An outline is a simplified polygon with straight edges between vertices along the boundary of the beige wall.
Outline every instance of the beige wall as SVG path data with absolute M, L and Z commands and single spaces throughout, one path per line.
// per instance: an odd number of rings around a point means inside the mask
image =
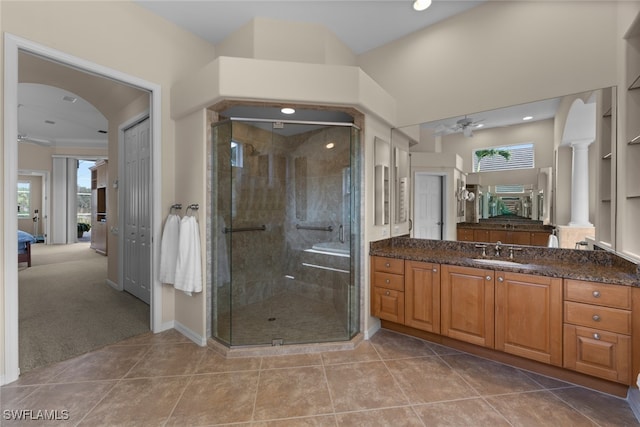
M 241 28 L 235 31 L 232 35 L 216 46 L 216 56 L 227 56 L 321 64 L 346 65 L 356 65 L 356 57 L 345 44 L 323 25 L 317 24 L 286 21 L 278 21 L 266 18 L 256 18 Z M 295 33 L 295 37 L 290 36 Z
M 186 216 L 186 207 L 191 204 L 198 204 L 200 209 L 189 213 L 196 216 L 199 222 L 200 242 L 203 249 L 201 262 L 203 275 L 206 270 L 206 216 L 209 212 L 207 204 L 206 189 L 207 138 L 206 127 L 207 119 L 205 110 L 199 110 L 181 119 L 176 122 L 176 140 L 180 141 L 180 146 L 175 158 L 176 172 L 176 195 L 173 203 L 181 203 L 183 208 L 182 214 Z M 194 338 L 206 338 L 206 301 L 208 297 L 205 284 L 203 282 L 203 292 L 188 296 L 182 292 L 175 292 L 175 313 L 176 327 Z
M 472 161 L 473 151 L 482 148 L 489 148 L 530 142 L 534 143 L 535 168 L 552 166 L 554 155 L 554 119 L 547 119 L 503 128 L 501 127 L 475 131 L 472 138 L 466 138 L 461 132 L 442 137 L 442 152 L 456 153 L 462 157 L 464 165 L 463 172 L 472 173 Z M 538 182 L 533 178 L 528 183 Z
M 616 85 L 617 2 L 546 2 L 538 1 L 514 2 L 492 1 L 399 40 L 359 56 L 359 64 L 363 70 L 386 89 L 398 102 L 398 125 L 409 125 L 503 107 L 598 88 Z
M 170 88 L 173 83 L 190 70 L 197 69 L 213 59 L 215 50 L 212 45 L 132 3 L 107 1 L 73 2 L 44 1 L 40 2 L 20 1 L 13 2 L 1 1 L 0 30 L 66 53 L 159 85 L 162 90 L 161 116 L 162 153 L 154 153 L 162 156 L 162 204 L 167 207 L 173 201 L 174 177 L 173 155 L 174 147 L 174 124 L 169 115 L 169 107 L 171 103 Z M 4 312 L 0 312 L 0 376 L 4 371 Z M 3 298 L 6 284 L 3 277 L 0 281 L 0 298 Z M 4 221 L 4 204 L 0 201 L 0 218 Z M 0 251 L 4 252 L 4 236 L 0 235 Z M 4 259 L 4 254 L 0 252 L 0 259 Z M 0 301 L 0 307 L 4 307 L 4 302 Z M 4 122 L 4 113 L 0 119 Z

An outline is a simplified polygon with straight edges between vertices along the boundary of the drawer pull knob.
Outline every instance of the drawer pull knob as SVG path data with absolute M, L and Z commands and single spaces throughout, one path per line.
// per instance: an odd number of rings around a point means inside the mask
M 385 294 L 387 296 L 391 295 L 390 294 L 390 291 L 386 291 Z
M 593 336 L 594 339 L 596 340 L 600 340 L 600 335 L 598 333 L 594 333 Z
M 599 298 L 601 294 L 600 293 L 599 291 L 593 291 L 592 295 L 594 296 L 592 297 Z
M 599 315 L 596 314 L 592 316 L 592 319 L 595 321 L 600 321 L 600 319 L 601 319 Z
M 435 273 L 437 273 L 438 269 L 437 271 L 437 268 L 433 268 L 432 271 Z
M 501 282 L 505 281 L 504 280 L 504 278 L 502 277 L 498 277 L 498 281 Z
M 385 281 L 388 285 L 390 283 L 390 279 L 386 279 Z
M 386 265 L 385 266 L 388 268 L 390 267 L 390 263 L 388 262 L 384 264 Z
M 487 274 L 486 279 L 487 281 L 492 280 L 492 277 L 488 275 Z

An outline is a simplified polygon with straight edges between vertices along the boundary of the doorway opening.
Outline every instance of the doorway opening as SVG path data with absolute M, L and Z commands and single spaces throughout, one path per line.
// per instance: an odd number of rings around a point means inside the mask
M 20 79 L 20 56 L 26 54 L 45 62 L 55 64 L 77 74 L 89 76 L 107 82 L 117 82 L 144 92 L 147 98 L 147 109 L 150 113 L 152 125 L 151 150 L 160 150 L 160 86 L 155 84 L 43 46 L 5 33 L 4 67 L 4 112 L 5 116 L 4 137 L 4 173 L 5 187 L 3 193 L 5 209 L 4 236 L 15 235 L 18 228 L 17 219 L 13 208 L 17 197 L 18 165 L 18 113 L 16 107 L 18 103 L 18 83 Z M 14 382 L 20 374 L 19 357 L 19 313 L 17 249 L 17 240 L 6 238 L 4 246 L 4 285 L 4 350 L 5 372 L 3 383 Z M 156 292 L 152 292 L 151 306 L 148 318 L 152 330 L 158 332 L 165 329 L 169 329 L 172 325 L 162 325 L 162 294 L 159 290 L 161 284 L 151 275 Z M 150 199 L 153 213 L 151 220 L 154 241 L 159 241 L 161 219 L 160 214 L 160 185 L 155 185 Z M 154 156 L 150 171 L 159 183 L 160 173 L 160 156 Z M 152 266 L 159 256 L 158 247 L 149 252 L 153 259 L 148 263 Z M 72 232 L 76 233 L 76 219 L 74 215 Z M 118 223 L 113 230 L 117 240 Z

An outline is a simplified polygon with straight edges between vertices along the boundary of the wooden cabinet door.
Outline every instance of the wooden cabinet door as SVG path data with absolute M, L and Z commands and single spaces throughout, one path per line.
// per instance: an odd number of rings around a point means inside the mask
M 534 246 L 547 246 L 550 233 L 544 232 L 531 232 L 530 235 L 530 244 Z
M 414 261 L 405 261 L 405 325 L 418 329 L 434 333 L 440 333 L 440 265 L 436 264 Z
M 495 349 L 548 364 L 562 366 L 562 348 L 563 308 L 562 304 L 563 292 L 562 279 L 505 272 L 496 272 L 496 286 L 495 303 L 496 311 L 496 326 Z
M 474 230 L 470 228 L 457 228 L 457 240 L 460 241 L 474 241 Z
M 485 229 L 475 229 L 474 232 L 474 241 L 479 242 L 489 242 L 490 240 L 489 230 Z
M 442 265 L 441 270 L 441 333 L 446 336 L 463 341 L 482 346 L 493 348 L 494 344 L 494 271 L 490 270 L 458 266 Z
M 372 311 L 372 315 L 381 319 L 397 323 L 403 324 L 405 317 L 404 313 L 405 304 L 404 293 L 396 290 L 374 286 L 371 298 Z
M 493 243 L 495 243 L 499 241 L 502 243 L 507 243 L 508 236 L 506 230 L 490 230 L 489 233 L 489 238 L 488 242 Z
M 568 324 L 564 324 L 564 367 L 590 375 L 626 384 L 630 383 L 631 340 L 629 336 L 601 331 Z
M 526 231 L 512 231 L 508 233 L 507 241 L 503 243 L 522 245 L 530 245 L 531 241 L 530 236 L 530 232 Z

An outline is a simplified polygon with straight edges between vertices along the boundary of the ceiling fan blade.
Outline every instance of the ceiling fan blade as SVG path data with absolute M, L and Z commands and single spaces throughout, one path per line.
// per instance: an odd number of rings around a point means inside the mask
M 33 138 L 26 135 L 18 135 L 18 142 L 24 142 L 33 143 L 42 146 L 47 147 L 51 146 L 51 141 L 43 139 L 37 138 Z

